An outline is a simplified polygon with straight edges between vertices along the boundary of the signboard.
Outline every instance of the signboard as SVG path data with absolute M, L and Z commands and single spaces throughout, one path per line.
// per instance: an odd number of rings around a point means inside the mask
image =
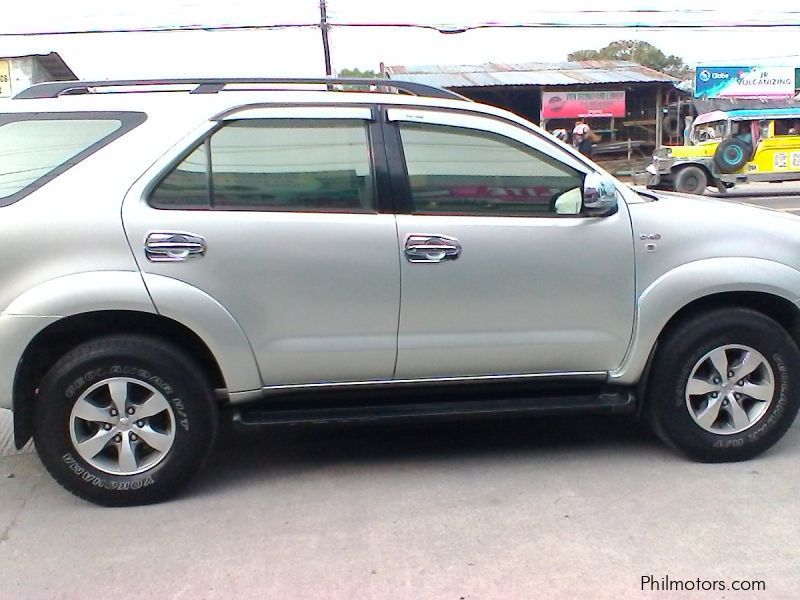
M 0 60 L 0 97 L 11 97 L 11 88 L 10 65 L 7 60 Z
M 605 91 L 553 92 L 547 91 L 542 93 L 542 102 L 541 119 L 573 119 L 579 117 L 626 117 L 626 104 L 625 91 Z
M 794 67 L 778 67 L 697 67 L 696 71 L 695 92 L 695 97 L 718 98 L 790 98 L 795 95 L 796 77 Z

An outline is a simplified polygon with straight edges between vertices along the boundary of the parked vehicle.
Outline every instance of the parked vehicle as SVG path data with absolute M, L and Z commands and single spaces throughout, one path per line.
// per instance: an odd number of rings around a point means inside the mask
M 42 463 L 60 484 L 84 499 L 111 506 L 157 502 L 180 490 L 197 472 L 210 452 L 220 419 L 232 419 L 240 428 L 297 423 L 419 419 L 577 411 L 643 414 L 662 438 L 695 460 L 715 462 L 749 459 L 774 445 L 789 428 L 800 406 L 800 219 L 768 210 L 635 192 L 556 139 L 511 113 L 465 100 L 445 90 L 397 81 L 371 81 L 402 93 L 331 91 L 335 84 L 354 85 L 352 80 L 254 80 L 63 82 L 37 85 L 0 105 L 0 404 L 13 410 L 17 446 L 33 438 Z
M 662 147 L 647 170 L 651 176 L 647 187 L 702 195 L 709 186 L 716 187 L 722 192 L 736 184 L 758 181 L 766 182 L 800 181 L 800 108 L 783 108 L 716 111 L 698 116 L 692 124 L 690 145 Z

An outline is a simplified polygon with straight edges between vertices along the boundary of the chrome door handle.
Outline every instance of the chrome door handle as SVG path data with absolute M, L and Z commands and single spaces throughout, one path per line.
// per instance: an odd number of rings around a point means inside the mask
M 144 245 L 145 255 L 150 262 L 183 262 L 204 256 L 206 249 L 206 241 L 201 235 L 183 232 L 151 232 L 147 235 Z
M 410 234 L 406 236 L 404 252 L 409 263 L 437 263 L 455 260 L 459 257 L 462 249 L 460 243 L 457 239 L 448 236 L 427 234 Z

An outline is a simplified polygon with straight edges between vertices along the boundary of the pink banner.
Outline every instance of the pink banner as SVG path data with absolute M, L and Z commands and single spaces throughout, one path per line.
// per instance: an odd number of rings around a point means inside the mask
M 579 117 L 626 117 L 625 91 L 606 91 L 568 92 L 543 92 L 541 116 L 543 120 L 566 118 L 571 119 Z

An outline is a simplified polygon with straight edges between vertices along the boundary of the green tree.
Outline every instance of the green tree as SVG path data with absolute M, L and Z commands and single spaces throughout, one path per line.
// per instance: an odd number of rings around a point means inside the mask
M 376 72 L 369 70 L 363 71 L 356 68 L 352 69 L 343 69 L 339 71 L 338 76 L 342 78 L 377 78 L 378 76 Z
M 611 43 L 607 46 L 599 50 L 579 50 L 568 54 L 567 60 L 573 61 L 594 60 L 611 60 L 630 61 L 646 66 L 675 77 L 683 79 L 689 77 L 693 74 L 693 70 L 684 63 L 681 57 L 673 55 L 665 55 L 663 51 L 647 42 L 639 40 L 620 40 Z

